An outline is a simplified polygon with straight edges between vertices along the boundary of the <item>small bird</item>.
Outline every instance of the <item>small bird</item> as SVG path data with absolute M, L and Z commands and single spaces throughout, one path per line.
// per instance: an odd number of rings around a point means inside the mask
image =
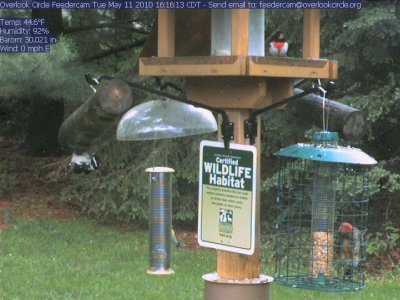
M 102 80 L 107 79 L 105 80 L 110 80 L 114 79 L 114 77 L 107 75 L 101 75 L 97 77 L 98 78 L 92 76 L 90 73 L 86 73 L 85 76 L 85 80 L 86 78 L 87 83 L 89 83 L 90 87 L 93 91 L 95 93 L 96 93 L 96 89 L 97 88 L 93 87 L 99 85 Z
M 271 55 L 280 57 L 285 56 L 288 50 L 288 44 L 286 41 L 285 35 L 279 31 L 278 31 L 274 39 L 270 44 L 269 50 Z
M 87 174 L 99 168 L 100 162 L 98 158 L 93 154 L 92 155 L 86 152 L 83 153 L 78 155 L 74 152 L 68 167 L 74 171 L 74 173 L 80 173 L 85 172 L 83 173 Z
M 357 228 L 348 222 L 343 222 L 339 227 L 338 231 L 341 238 L 341 248 L 344 260 L 345 266 L 344 275 L 344 279 L 351 279 L 353 273 L 360 265 L 360 252 L 361 248 L 364 244 L 363 239 L 363 233 Z
M 177 247 L 175 248 L 181 248 L 181 245 L 177 237 L 173 228 L 171 228 L 171 243 Z

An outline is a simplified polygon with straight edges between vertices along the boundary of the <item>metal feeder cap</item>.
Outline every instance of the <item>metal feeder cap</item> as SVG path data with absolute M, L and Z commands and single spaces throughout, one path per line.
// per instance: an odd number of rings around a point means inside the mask
M 336 132 L 332 132 L 325 131 L 321 132 L 315 132 L 313 136 L 313 141 L 318 142 L 337 142 L 339 139 L 338 133 Z
M 152 168 L 148 168 L 144 171 L 146 172 L 151 173 L 170 173 L 175 172 L 175 170 L 171 168 L 167 167 L 150 167 Z

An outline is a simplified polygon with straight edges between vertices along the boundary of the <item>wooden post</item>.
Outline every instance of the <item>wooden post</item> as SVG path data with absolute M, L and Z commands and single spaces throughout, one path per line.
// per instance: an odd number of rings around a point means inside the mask
M 320 9 L 308 9 L 303 11 L 303 58 L 319 58 L 320 56 Z
M 224 251 L 221 250 L 217 251 L 217 273 L 221 278 L 239 280 L 254 278 L 258 278 L 260 274 L 259 263 L 259 240 L 260 236 L 259 223 L 259 214 L 260 198 L 259 187 L 260 173 L 257 172 L 256 206 L 256 241 L 255 252 L 252 256 Z M 226 110 L 228 114 L 230 122 L 234 122 L 234 143 L 241 144 L 248 144 L 249 140 L 244 138 L 244 121 L 249 118 L 250 112 L 249 110 Z M 259 164 L 260 152 L 260 147 L 257 147 L 257 161 Z M 257 137 L 257 146 L 261 145 L 260 144 L 259 134 Z M 258 163 L 258 172 L 260 166 Z
M 159 9 L 158 12 L 158 57 L 173 57 L 175 54 L 175 10 L 169 9 Z
M 258 278 L 260 274 L 259 265 L 259 197 L 259 189 L 257 189 L 256 202 L 257 217 L 256 224 L 256 245 L 255 253 L 250 256 L 231 252 L 221 251 L 217 251 L 217 273 L 221 278 L 238 280 L 242 280 L 248 278 Z M 247 56 L 248 50 L 248 26 L 249 10 L 232 10 L 232 55 Z M 235 110 L 226 110 L 230 121 L 234 123 L 234 142 L 238 144 L 248 144 L 248 139 L 245 139 L 244 134 L 244 121 L 249 118 L 250 111 L 245 109 Z M 258 172 L 257 177 L 257 183 L 260 180 Z M 258 159 L 260 156 L 260 151 L 258 151 Z
M 231 43 L 232 49 L 232 55 L 244 56 L 248 56 L 248 47 L 249 25 L 249 9 L 237 9 L 232 11 L 232 38 Z

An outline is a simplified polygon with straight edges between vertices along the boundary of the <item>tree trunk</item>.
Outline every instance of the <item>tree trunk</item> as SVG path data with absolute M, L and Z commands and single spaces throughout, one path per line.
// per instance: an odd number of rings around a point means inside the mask
M 64 103 L 62 99 L 49 99 L 43 95 L 32 95 L 31 101 L 31 105 L 29 109 L 28 123 L 24 147 L 27 154 L 37 156 L 55 155 L 60 153 L 60 149 L 57 140 L 58 130 L 63 120 L 64 114 Z M 52 35 L 57 36 L 63 32 L 62 11 L 61 9 L 33 9 L 31 13 L 31 18 L 42 18 L 46 19 L 46 24 Z
M 327 115 L 326 121 L 329 131 L 336 131 L 340 133 L 342 137 L 348 140 L 360 140 L 365 133 L 365 120 L 362 112 L 356 109 L 341 103 L 327 99 L 325 101 L 325 110 L 329 109 L 329 113 Z M 323 97 L 312 94 L 310 94 L 301 98 L 288 103 L 286 109 L 289 113 L 295 115 L 297 118 L 308 121 L 315 126 L 322 128 L 323 120 Z M 295 88 L 295 94 L 300 94 L 303 90 Z
M 25 153 L 34 156 L 41 156 L 56 155 L 60 154 L 60 149 L 57 140 L 58 129 L 63 121 L 64 115 L 64 104 L 62 100 L 50 99 L 43 95 L 32 95 L 28 119 L 28 123 L 24 146 Z

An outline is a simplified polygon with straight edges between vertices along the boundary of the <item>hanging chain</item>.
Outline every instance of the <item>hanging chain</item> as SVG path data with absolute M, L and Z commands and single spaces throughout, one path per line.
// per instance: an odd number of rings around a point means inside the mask
M 165 153 L 165 166 L 168 167 L 168 163 L 169 149 L 170 145 L 168 142 L 167 145 Z
M 153 149 L 152 153 L 153 155 L 152 154 L 153 163 L 152 161 L 153 168 L 156 167 L 155 162 L 157 153 L 156 146 L 156 138 L 154 138 L 153 141 Z M 154 136 L 156 136 L 156 132 L 154 132 Z
M 327 90 L 326 90 L 323 88 L 322 88 L 320 79 L 318 79 L 318 89 L 322 92 L 323 102 L 322 114 L 323 124 L 323 131 L 328 131 L 329 115 L 330 101 L 328 101 L 327 109 L 326 106 L 326 98 Z

